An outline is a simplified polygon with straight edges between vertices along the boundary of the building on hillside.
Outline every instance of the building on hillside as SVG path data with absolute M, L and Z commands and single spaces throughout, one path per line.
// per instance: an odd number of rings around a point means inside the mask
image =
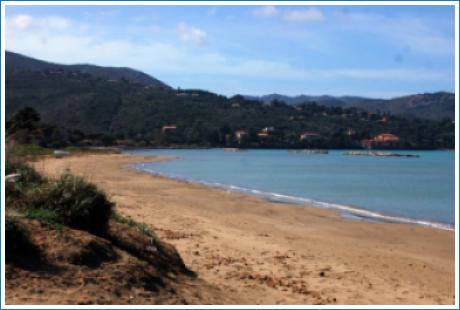
M 347 134 L 345 135 L 352 136 L 356 134 L 356 131 L 352 128 L 348 128 L 345 133 Z
M 263 128 L 261 131 L 261 133 L 267 133 L 267 134 L 274 131 L 276 129 L 272 126 L 270 126 Z
M 309 141 L 316 140 L 321 137 L 321 135 L 317 133 L 313 132 L 305 132 L 300 135 L 300 140 L 303 141 Z
M 361 146 L 364 148 L 370 149 L 375 148 L 384 148 L 395 147 L 399 145 L 400 139 L 399 137 L 393 134 L 389 133 L 382 133 L 378 135 L 371 139 L 365 139 L 361 141 Z
M 383 123 L 388 123 L 389 121 L 389 117 L 387 116 L 383 116 L 381 120 L 379 121 Z
M 168 132 L 173 131 L 177 129 L 177 126 L 175 125 L 166 125 L 162 127 L 162 133 L 164 134 Z
M 235 132 L 235 136 L 238 142 L 240 143 L 244 138 L 247 134 L 248 133 L 244 130 L 238 130 L 236 131 Z
M 260 132 L 256 135 L 260 138 L 266 138 L 270 135 L 266 132 Z

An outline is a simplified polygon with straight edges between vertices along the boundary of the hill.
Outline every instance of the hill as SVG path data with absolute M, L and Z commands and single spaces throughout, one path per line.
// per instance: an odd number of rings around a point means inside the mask
M 86 64 L 65 65 L 47 62 L 11 52 L 6 51 L 5 57 L 6 61 L 6 69 L 7 75 L 23 71 L 40 72 L 44 72 L 48 71 L 53 72 L 61 72 L 69 74 L 75 73 L 84 74 L 88 74 L 94 77 L 109 80 L 122 80 L 122 79 L 147 86 L 165 88 L 171 88 L 161 81 L 150 76 L 144 73 L 130 68 L 118 67 L 104 67 Z
M 448 118 L 452 120 L 455 118 L 455 94 L 446 92 L 439 92 L 435 93 L 429 93 L 412 95 L 390 99 L 376 99 L 352 96 L 346 96 L 336 97 L 324 95 L 325 96 L 312 96 L 306 95 L 292 96 L 288 96 L 277 94 L 264 95 L 259 97 L 253 96 L 245 96 L 254 100 L 261 100 L 265 102 L 271 102 L 274 100 L 282 101 L 292 105 L 295 105 L 307 102 L 314 102 L 321 105 L 336 107 L 357 107 L 370 112 L 382 112 L 400 115 L 407 117 L 440 120 L 444 118 Z
M 148 146 L 252 147 L 320 148 L 360 148 L 362 139 L 370 139 L 381 133 L 393 133 L 400 138 L 399 143 L 391 147 L 408 148 L 453 148 L 454 126 L 450 120 L 437 121 L 408 118 L 388 113 L 370 113 L 359 108 L 320 105 L 309 102 L 292 106 L 279 101 L 267 103 L 238 96 L 230 98 L 202 90 L 175 90 L 163 87 L 154 87 L 126 79 L 110 80 L 79 71 L 53 70 L 22 70 L 7 63 L 6 88 L 6 118 L 11 121 L 13 116 L 22 109 L 32 106 L 41 116 L 40 121 L 48 126 L 38 126 L 34 132 L 44 134 L 51 131 L 50 126 L 61 128 L 60 132 L 53 131 L 51 138 L 72 132 L 69 144 L 107 144 L 116 143 L 125 145 Z

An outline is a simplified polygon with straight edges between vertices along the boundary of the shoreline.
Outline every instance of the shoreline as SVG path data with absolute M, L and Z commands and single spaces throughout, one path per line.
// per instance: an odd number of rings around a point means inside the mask
M 105 191 L 112 201 L 116 203 L 117 212 L 150 226 L 160 238 L 175 245 L 187 266 L 197 272 L 200 278 L 225 290 L 226 294 L 236 297 L 240 304 L 455 304 L 455 232 L 415 225 L 384 223 L 372 223 L 342 218 L 336 211 L 282 203 L 271 203 L 258 197 L 197 184 L 187 183 L 156 176 L 129 168 L 132 163 L 172 159 L 168 157 L 118 155 L 85 155 L 76 157 L 48 158 L 32 164 L 39 170 L 50 176 L 55 176 L 66 170 L 87 178 Z
M 450 231 L 455 231 L 455 224 L 433 221 L 426 219 L 419 219 L 382 213 L 363 208 L 347 205 L 331 202 L 327 202 L 319 201 L 308 198 L 272 192 L 267 192 L 256 189 L 219 183 L 210 182 L 177 176 L 167 174 L 151 170 L 146 170 L 136 166 L 141 166 L 147 162 L 131 163 L 128 168 L 157 177 L 161 177 L 188 184 L 195 184 L 204 186 L 213 189 L 220 189 L 239 193 L 261 198 L 270 203 L 278 203 L 302 206 L 306 208 L 317 208 L 329 210 L 339 213 L 342 218 L 350 220 L 355 220 L 352 218 L 357 218 L 362 221 L 368 222 L 389 223 L 395 223 L 421 226 Z M 170 160 L 177 160 L 181 158 L 171 156 Z M 134 157 L 139 155 L 126 154 Z

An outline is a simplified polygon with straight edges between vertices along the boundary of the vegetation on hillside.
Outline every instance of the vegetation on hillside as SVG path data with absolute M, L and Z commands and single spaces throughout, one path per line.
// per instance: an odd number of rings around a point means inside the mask
M 361 140 L 371 138 L 381 133 L 391 133 L 400 137 L 399 148 L 454 148 L 454 125 L 450 119 L 439 121 L 405 118 L 389 114 L 370 113 L 356 108 L 326 107 L 311 103 L 300 104 L 294 107 L 278 101 L 269 104 L 245 99 L 241 96 L 228 98 L 203 91 L 156 89 L 145 88 L 141 85 L 124 82 L 115 83 L 82 76 L 67 77 L 28 72 L 19 74 L 7 80 L 7 103 L 8 133 L 13 134 L 25 143 L 35 143 L 47 147 L 103 145 L 155 146 L 244 147 L 251 148 L 270 147 L 293 148 L 361 148 Z M 41 114 L 43 120 L 32 119 L 32 126 L 25 124 L 18 113 L 31 106 Z M 302 139 L 301 135 L 306 132 L 316 134 L 315 139 Z M 267 136 L 258 135 L 265 128 L 271 128 Z M 173 125 L 176 129 L 164 131 L 164 126 Z M 20 138 L 25 132 L 33 133 L 29 138 Z M 240 138 L 237 134 L 238 130 L 245 133 Z
M 230 147 L 265 148 L 360 148 L 362 140 L 370 139 L 382 133 L 390 133 L 399 137 L 398 143 L 390 146 L 394 148 L 411 148 L 430 149 L 454 147 L 454 125 L 451 119 L 432 120 L 402 117 L 377 108 L 366 111 L 360 108 L 336 105 L 326 106 L 318 104 L 331 97 L 313 102 L 309 99 L 305 102 L 292 106 L 276 99 L 269 102 L 248 99 L 238 95 L 231 98 L 200 90 L 184 90 L 153 86 L 128 78 L 115 79 L 67 66 L 58 70 L 47 63 L 27 58 L 24 63 L 12 62 L 6 76 L 6 111 L 8 133 L 21 143 L 34 144 L 50 148 L 69 146 L 117 145 L 167 147 Z M 395 99 L 395 108 L 409 104 L 430 114 L 435 114 L 430 105 L 425 105 L 425 98 L 415 96 L 409 101 L 403 98 Z M 440 100 L 451 108 L 452 94 L 433 95 L 430 102 Z M 361 105 L 364 99 L 347 97 L 346 101 Z
M 447 92 L 437 92 L 435 93 L 428 93 L 397 97 L 390 99 L 376 99 L 352 96 L 342 96 L 338 97 L 330 96 L 310 96 L 306 95 L 292 96 L 288 96 L 276 94 L 265 95 L 260 97 L 254 96 L 246 96 L 247 98 L 255 100 L 260 100 L 264 102 L 271 102 L 275 100 L 286 102 L 287 104 L 294 105 L 301 104 L 307 102 L 315 102 L 320 105 L 331 107 L 340 107 L 345 108 L 354 107 L 362 109 L 369 112 L 378 113 L 389 113 L 402 116 L 409 118 L 417 118 L 437 120 L 441 120 L 447 118 L 454 120 L 455 116 L 455 94 Z

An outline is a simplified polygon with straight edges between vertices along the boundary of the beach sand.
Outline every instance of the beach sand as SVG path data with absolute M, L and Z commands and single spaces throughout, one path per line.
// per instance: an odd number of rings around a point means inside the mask
M 116 204 L 116 211 L 148 225 L 164 240 L 175 245 L 186 264 L 208 283 L 218 286 L 240 304 L 455 304 L 455 232 L 405 224 L 371 223 L 344 219 L 335 211 L 269 202 L 260 198 L 151 175 L 129 169 L 127 164 L 168 159 L 160 157 L 135 157 L 127 155 L 85 155 L 62 158 L 48 158 L 34 164 L 37 169 L 53 176 L 68 170 L 85 177 L 103 189 Z

